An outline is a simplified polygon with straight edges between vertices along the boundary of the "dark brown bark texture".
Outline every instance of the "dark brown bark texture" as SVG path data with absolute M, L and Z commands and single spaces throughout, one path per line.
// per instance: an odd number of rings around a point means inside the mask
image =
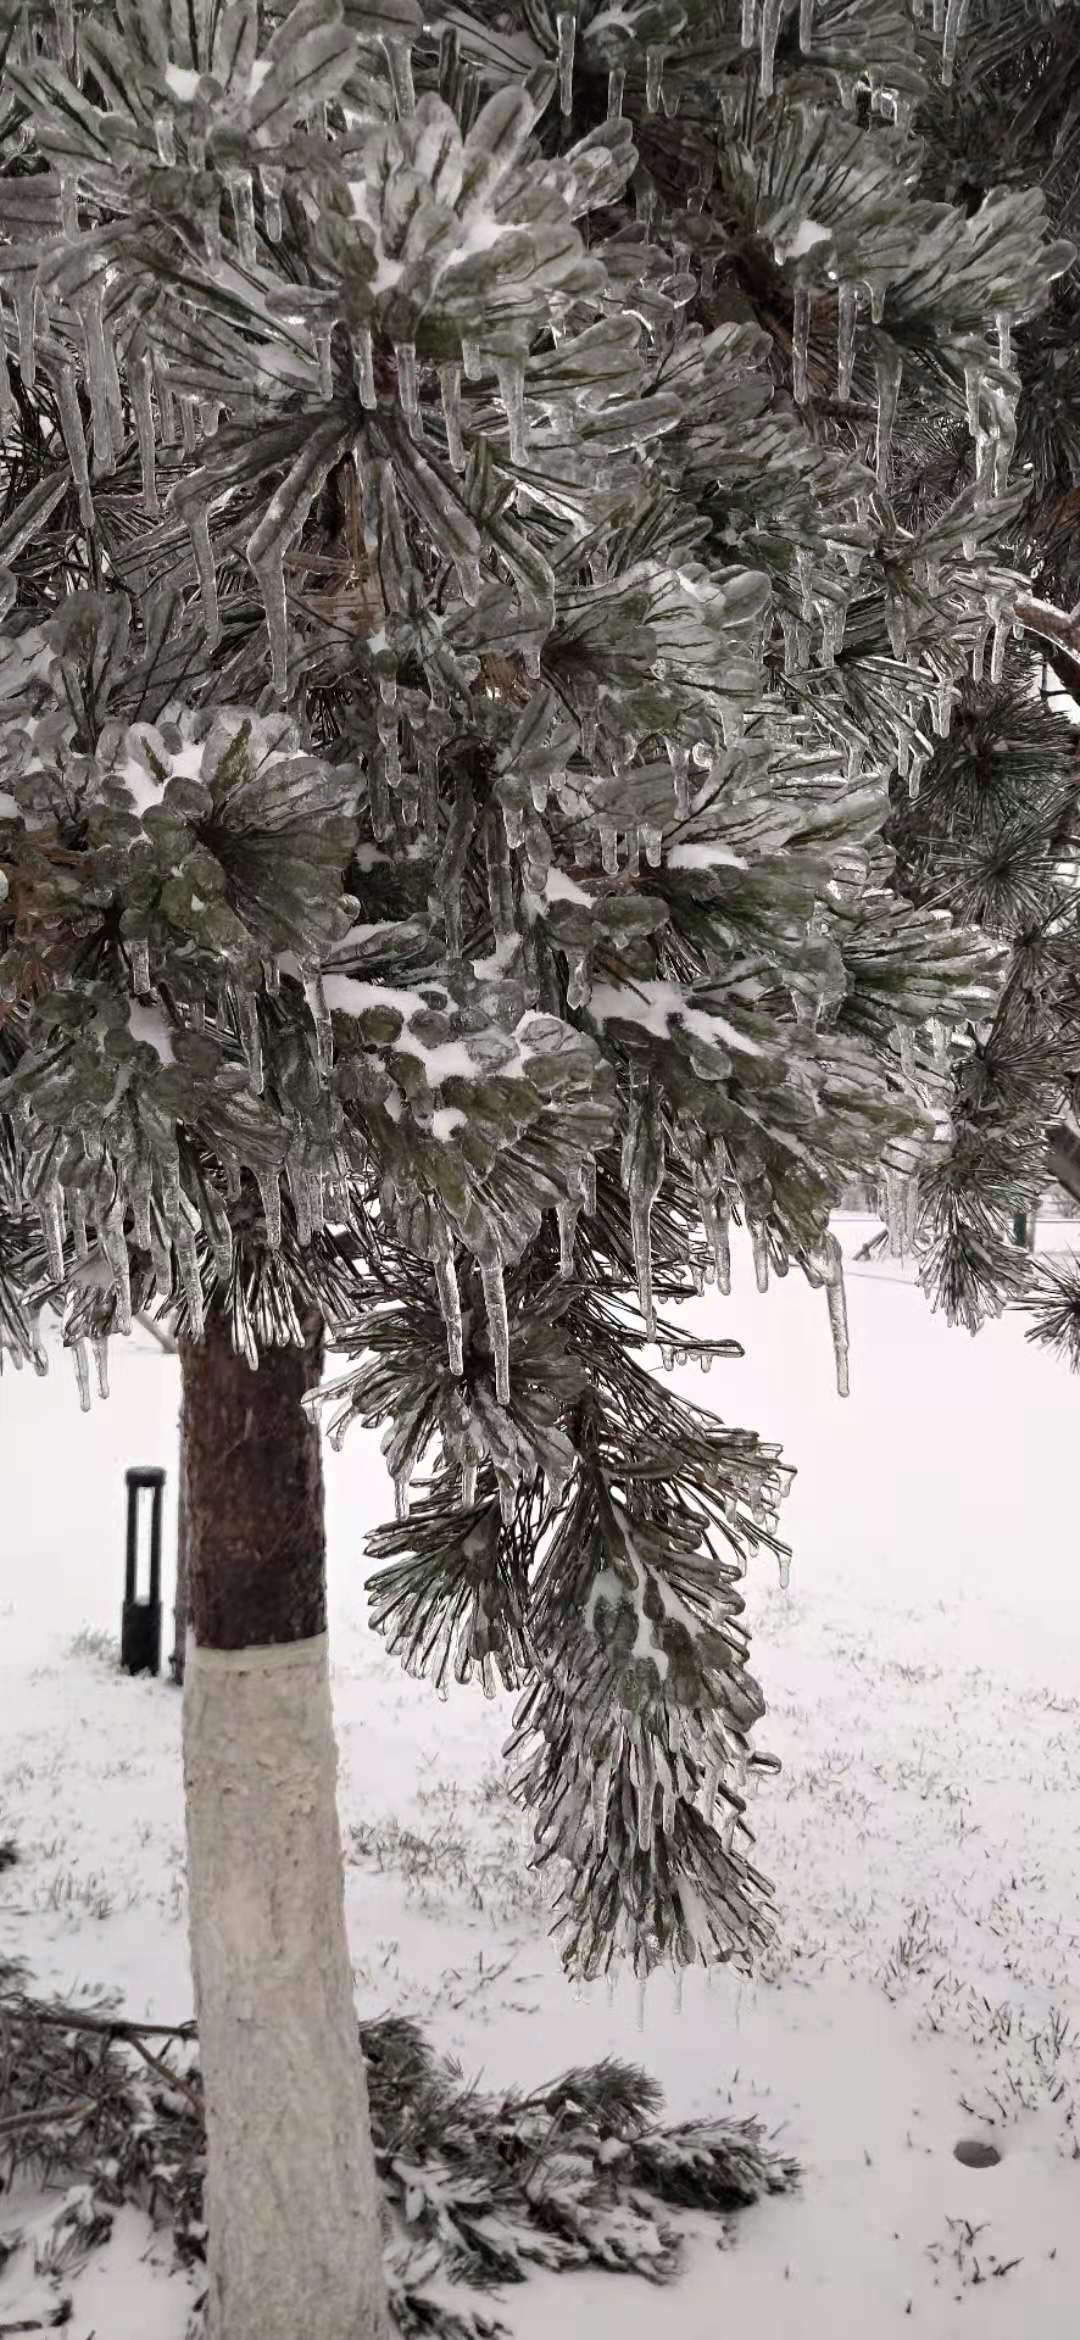
M 321 1333 L 313 1326 L 306 1349 L 269 1350 L 255 1373 L 234 1354 L 224 1320 L 211 1311 L 202 1344 L 182 1343 L 181 1503 L 187 1551 L 189 1615 L 196 1643 L 223 1650 L 306 1640 L 326 1628 L 324 1507 L 320 1435 L 302 1410 L 301 1399 L 318 1382 L 321 1365 Z

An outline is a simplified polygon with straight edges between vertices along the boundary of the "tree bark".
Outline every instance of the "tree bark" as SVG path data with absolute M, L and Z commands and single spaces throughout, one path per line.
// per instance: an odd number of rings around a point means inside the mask
M 176 1555 L 176 1567 L 173 1614 L 173 1647 L 169 1662 L 173 1683 L 182 1687 L 184 1680 L 189 1611 L 188 1546 L 186 1477 L 187 1469 L 187 1444 L 181 1420 L 179 1444 Z
M 208 2340 L 387 2340 L 380 2205 L 346 1934 L 327 1652 L 322 1475 L 319 1436 L 299 1402 L 319 1376 L 320 1346 L 269 1354 L 255 1375 L 233 1355 L 224 1322 L 211 1316 L 203 1345 L 181 1347 L 190 1622 L 183 1696 L 191 1952 L 206 2108 L 209 2245 Z

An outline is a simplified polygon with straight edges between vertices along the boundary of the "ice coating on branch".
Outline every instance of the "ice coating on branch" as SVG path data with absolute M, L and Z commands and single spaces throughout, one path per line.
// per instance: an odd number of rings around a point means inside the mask
M 566 1280 L 572 1278 L 574 1273 L 574 1247 L 577 1223 L 582 1205 L 580 1199 L 560 1200 L 556 1210 L 560 1247 L 560 1277 Z
M 415 115 L 416 103 L 412 68 L 410 43 L 402 37 L 386 35 L 382 37 L 382 45 L 387 56 L 392 86 L 399 116 L 404 121 Z
M 664 1179 L 665 1145 L 658 1100 L 650 1084 L 631 1089 L 622 1159 L 623 1181 L 629 1203 L 632 1242 L 640 1308 L 647 1335 L 654 1338 L 656 1326 L 651 1243 L 651 1214 Z
M 252 174 L 250 169 L 238 168 L 228 171 L 227 178 L 240 257 L 245 266 L 254 267 L 257 259 L 257 245 Z
M 59 1283 L 64 1277 L 65 1198 L 63 1190 L 58 1180 L 53 1180 L 43 1189 L 39 1201 L 39 1210 L 50 1276 Z
M 607 115 L 609 120 L 616 121 L 622 119 L 625 90 L 625 68 L 617 67 L 610 70 L 608 78 Z
M 65 449 L 78 495 L 80 518 L 84 527 L 89 530 L 94 526 L 95 514 L 90 485 L 87 451 L 81 411 L 73 371 L 66 365 L 59 368 L 55 376 L 55 391 Z
M 190 1317 L 191 1337 L 197 1341 L 202 1339 L 205 1328 L 205 1307 L 195 1231 L 185 1216 L 174 1233 L 174 1243 L 180 1270 L 181 1284 Z
M 758 0 L 741 0 L 741 23 L 740 34 L 742 48 L 747 49 L 753 46 L 756 34 Z
M 216 646 L 220 633 L 220 625 L 215 564 L 210 534 L 208 506 L 189 499 L 184 506 L 184 516 L 192 545 L 201 600 L 208 649 Z
M 148 517 L 156 518 L 161 514 L 156 477 L 156 442 L 152 398 L 153 367 L 149 353 L 145 351 L 134 359 L 129 374 L 141 472 L 143 508 Z
M 113 1278 L 117 1296 L 117 1320 L 119 1332 L 129 1335 L 132 1325 L 132 1301 L 128 1252 L 124 1229 L 124 1213 L 122 1203 L 117 1199 L 110 1211 L 101 1232 L 102 1246 Z

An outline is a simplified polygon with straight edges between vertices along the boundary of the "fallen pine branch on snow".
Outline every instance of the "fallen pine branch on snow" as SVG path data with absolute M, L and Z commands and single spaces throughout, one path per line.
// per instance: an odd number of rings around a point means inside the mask
M 485 2095 L 430 2049 L 411 2020 L 392 2016 L 361 2025 L 377 2160 L 387 2205 L 387 2275 L 397 2329 L 410 2340 L 500 2340 L 505 2324 L 472 2306 L 454 2309 L 428 2291 L 436 2280 L 486 2290 L 525 2280 L 532 2265 L 557 2271 L 592 2264 L 666 2283 L 678 2273 L 682 2236 L 670 2213 L 698 2209 L 724 2220 L 768 2194 L 792 2190 L 799 2176 L 794 2161 L 773 2149 L 755 2121 L 714 2120 L 660 2127 L 660 2088 L 636 2066 L 610 2061 L 572 2071 L 532 2094 Z M 53 2321 L 66 2319 L 63 2290 L 91 2249 L 99 2249 L 121 2204 L 132 2202 L 172 2229 L 178 2258 L 188 2266 L 204 2258 L 202 2091 L 193 2026 L 138 2025 L 107 2012 L 39 2002 L 25 1988 L 21 1971 L 0 1961 L 0 2165 L 69 2186 L 29 2274 L 52 2287 Z M 0 2235 L 0 2271 L 18 2251 L 19 2237 Z

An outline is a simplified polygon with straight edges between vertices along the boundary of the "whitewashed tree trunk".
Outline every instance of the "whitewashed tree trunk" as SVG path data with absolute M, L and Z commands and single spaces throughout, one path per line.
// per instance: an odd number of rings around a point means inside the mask
M 232 1354 L 223 1324 L 211 1318 L 205 1344 L 182 1349 L 190 1628 L 185 1663 L 184 1736 L 190 1935 L 207 2131 L 208 2340 L 387 2340 L 380 2207 L 346 1934 L 326 1632 L 321 1460 L 318 1437 L 300 1410 L 299 1398 L 318 1373 L 318 1345 L 265 1357 L 256 1376 Z

